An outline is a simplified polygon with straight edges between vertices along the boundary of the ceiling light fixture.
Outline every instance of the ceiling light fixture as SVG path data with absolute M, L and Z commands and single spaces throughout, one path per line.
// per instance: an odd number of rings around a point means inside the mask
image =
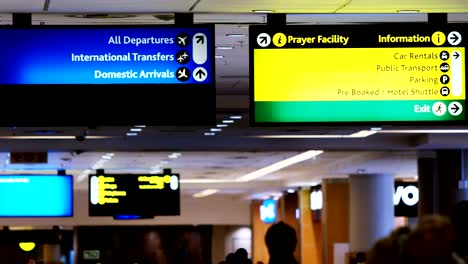
M 334 134 L 326 135 L 265 135 L 255 136 L 253 137 L 260 138 L 272 138 L 281 139 L 279 138 L 286 139 L 294 139 L 307 138 L 311 139 L 313 138 L 318 139 L 322 139 L 343 138 L 364 138 L 377 133 L 380 131 L 363 130 L 358 132 L 347 135 L 332 135 Z
M 38 135 L 36 136 L 0 136 L 0 139 L 13 139 L 32 140 L 37 140 L 50 139 L 54 140 L 58 139 L 62 140 L 65 139 L 69 139 L 76 140 L 76 136 L 49 136 L 41 135 L 43 136 Z M 86 139 L 104 139 L 113 138 L 112 136 L 86 136 Z
M 309 159 L 314 158 L 323 153 L 323 150 L 310 150 L 297 155 L 292 157 L 278 162 L 258 170 L 235 179 L 239 182 L 245 182 L 257 179 L 271 173 L 292 165 Z
M 221 50 L 230 50 L 234 49 L 234 46 L 217 46 L 216 49 Z
M 138 133 L 130 132 L 125 134 L 128 136 L 138 136 Z
M 246 37 L 246 34 L 243 34 L 234 33 L 230 34 L 226 34 L 226 37 L 231 37 L 235 38 Z
M 209 196 L 214 194 L 218 192 L 218 190 L 216 189 L 208 189 L 204 190 L 198 193 L 193 194 L 193 197 L 196 198 L 200 198 Z
M 224 58 L 224 55 L 215 55 L 215 59 L 220 59 Z
M 141 132 L 142 130 L 142 128 L 131 128 L 130 131 L 133 132 Z
M 180 179 L 179 181 L 180 183 L 189 184 L 204 183 L 202 184 L 211 183 L 237 183 L 237 181 L 236 180 L 228 179 Z
M 136 125 L 133 127 L 138 128 L 146 128 L 146 125 Z
M 212 132 L 205 132 L 204 135 L 207 136 L 215 136 L 216 134 Z
M 421 11 L 417 10 L 397 10 L 397 13 L 402 13 L 407 14 L 418 13 Z
M 252 12 L 257 13 L 273 13 L 276 11 L 272 10 L 252 10 Z
M 234 122 L 234 120 L 223 120 L 222 123 L 229 124 L 235 123 Z
M 230 116 L 230 119 L 237 120 L 243 119 L 242 118 L 242 116 Z
M 217 127 L 220 128 L 225 128 L 229 126 L 226 124 L 217 124 Z
M 382 130 L 378 132 L 381 133 L 434 133 L 447 134 L 451 134 L 458 133 L 456 134 L 468 133 L 468 129 L 417 129 L 415 130 Z
M 220 132 L 223 130 L 220 128 L 211 128 L 210 131 L 213 132 Z

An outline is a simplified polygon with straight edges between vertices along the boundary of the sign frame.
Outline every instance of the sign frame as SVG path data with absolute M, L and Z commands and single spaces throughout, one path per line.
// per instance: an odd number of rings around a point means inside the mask
M 0 97 L 9 98 L 0 108 L 0 126 L 42 127 L 47 126 L 128 126 L 144 124 L 150 126 L 170 126 L 179 125 L 196 126 L 211 125 L 216 123 L 215 53 L 214 24 L 172 25 L 146 25 L 64 25 L 0 26 L 0 30 L 33 30 L 62 29 L 114 29 L 118 30 L 147 29 L 154 29 L 155 35 L 160 30 L 195 30 L 199 28 L 209 32 L 206 42 L 208 51 L 207 62 L 211 69 L 205 83 L 146 83 L 142 84 L 126 83 L 115 84 L 111 83 L 101 84 L 0 84 Z M 60 110 L 65 118 L 57 118 L 50 115 Z M 74 40 L 68 39 L 64 43 Z
M 276 121 L 272 119 L 265 121 L 258 120 L 259 110 L 256 106 L 255 95 L 255 51 L 263 49 L 301 49 L 301 44 L 297 43 L 295 44 L 287 43 L 280 47 L 274 43 L 276 34 L 284 33 L 284 37 L 295 34 L 299 36 L 305 32 L 309 32 L 312 35 L 325 34 L 327 31 L 329 35 L 342 33 L 352 34 L 358 31 L 361 35 L 365 33 L 377 35 L 381 32 L 407 32 L 410 36 L 412 33 L 417 34 L 421 29 L 425 32 L 440 31 L 446 31 L 451 29 L 455 29 L 459 31 L 464 35 L 459 45 L 453 47 L 459 47 L 464 48 L 465 56 L 464 60 L 466 63 L 466 52 L 468 52 L 468 32 L 465 25 L 458 23 L 443 25 L 435 25 L 424 23 L 376 23 L 374 24 L 346 25 L 286 25 L 278 27 L 274 27 L 267 25 L 250 26 L 249 31 L 249 40 L 251 44 L 249 47 L 249 63 L 250 71 L 249 108 L 250 126 L 257 127 L 326 126 L 371 126 L 375 127 L 384 126 L 415 126 L 419 127 L 430 126 L 465 125 L 468 124 L 467 99 L 467 92 L 466 85 L 468 73 L 468 67 L 465 62 L 463 73 L 465 77 L 463 90 L 465 98 L 457 101 L 464 101 L 460 104 L 463 108 L 464 119 L 458 118 L 458 120 L 404 120 L 400 118 L 400 120 L 355 120 L 349 121 L 342 117 L 342 120 L 320 121 L 315 120 L 299 121 L 292 121 L 286 120 Z M 413 43 L 385 43 L 388 44 L 376 48 L 382 48 L 397 47 L 408 48 L 435 47 L 433 43 L 424 43 L 416 45 Z M 308 49 L 322 48 L 339 49 L 349 49 L 349 47 L 343 47 L 343 43 L 337 43 L 327 44 L 314 44 L 314 47 L 303 45 Z M 361 40 L 355 41 L 349 40 L 351 48 L 371 48 L 366 40 Z M 267 40 L 261 44 L 265 47 L 260 46 L 261 43 L 257 40 L 262 32 L 268 35 Z M 452 47 L 446 42 L 439 47 Z M 313 83 L 311 83 L 311 90 L 314 91 Z M 268 116 L 268 112 L 264 111 L 265 115 Z M 378 100 L 372 101 L 368 101 L 378 103 Z M 410 101 L 418 102 L 415 99 Z M 272 75 L 276 76 L 274 72 Z

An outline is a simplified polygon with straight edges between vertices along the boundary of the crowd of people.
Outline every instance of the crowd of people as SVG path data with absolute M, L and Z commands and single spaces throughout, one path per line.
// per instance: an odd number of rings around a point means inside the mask
M 368 252 L 359 252 L 349 260 L 349 264 L 468 264 L 468 201 L 462 201 L 456 205 L 451 218 L 445 216 L 435 215 L 429 215 L 421 217 L 415 227 L 399 227 L 386 237 L 378 240 Z M 284 222 L 280 222 L 270 226 L 264 238 L 270 256 L 268 264 L 298 264 L 298 262 L 294 257 L 294 253 L 297 243 L 297 238 L 295 230 Z M 228 254 L 225 260 L 218 264 L 252 264 L 245 249 L 241 248 L 235 252 Z

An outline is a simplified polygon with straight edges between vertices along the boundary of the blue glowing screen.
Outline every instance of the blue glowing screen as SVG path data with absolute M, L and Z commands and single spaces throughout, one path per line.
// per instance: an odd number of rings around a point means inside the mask
M 263 201 L 262 205 L 260 207 L 260 216 L 261 220 L 265 223 L 272 223 L 276 222 L 277 216 L 277 202 L 273 199 L 268 199 Z
M 78 26 L 56 27 L 37 27 L 20 28 L 4 27 L 0 28 L 0 84 L 213 84 L 214 40 L 211 26 L 176 27 L 164 26 L 152 27 L 148 26 L 140 27 L 127 26 L 115 27 L 90 27 Z
M 69 175 L 0 175 L 0 217 L 69 217 L 73 216 L 73 178 Z

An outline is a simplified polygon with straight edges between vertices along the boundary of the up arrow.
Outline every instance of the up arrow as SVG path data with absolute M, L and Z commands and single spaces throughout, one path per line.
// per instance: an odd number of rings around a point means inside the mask
M 204 36 L 196 36 L 196 43 L 199 44 L 204 44 Z
M 457 52 L 455 52 L 453 56 L 456 58 L 454 59 L 458 59 L 460 56 L 461 55 Z
M 201 69 L 200 69 L 195 73 L 198 78 L 201 79 L 205 76 L 205 72 Z

